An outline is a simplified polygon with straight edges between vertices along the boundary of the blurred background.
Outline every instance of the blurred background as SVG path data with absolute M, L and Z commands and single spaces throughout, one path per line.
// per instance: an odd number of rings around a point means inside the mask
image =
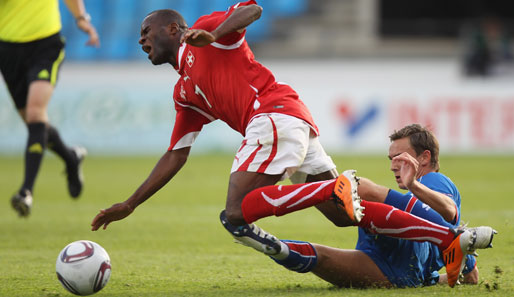
M 309 107 L 321 131 L 321 141 L 330 153 L 385 153 L 389 144 L 388 135 L 402 126 L 415 122 L 430 126 L 439 137 L 442 153 L 514 154 L 514 72 L 512 35 L 514 31 L 514 2 L 506 0 L 453 0 L 262 0 L 257 3 L 264 8 L 261 18 L 248 28 L 247 38 L 258 60 L 273 71 L 278 81 L 289 83 Z M 92 154 L 107 155 L 156 154 L 166 150 L 173 125 L 174 113 L 172 98 L 173 85 L 179 77 L 170 65 L 152 66 L 138 44 L 141 20 L 152 10 L 171 7 L 182 13 L 190 27 L 200 15 L 224 9 L 238 1 L 225 0 L 85 0 L 85 4 L 100 35 L 101 48 L 85 48 L 86 36 L 76 28 L 74 20 L 60 0 L 63 23 L 62 32 L 67 41 L 65 62 L 62 67 L 57 88 L 50 105 L 50 117 L 69 143 L 85 145 Z M 3 83 L 0 87 L 0 154 L 20 154 L 25 144 L 26 131 L 15 110 Z M 242 138 L 222 123 L 214 123 L 205 127 L 193 148 L 193 152 L 235 152 Z

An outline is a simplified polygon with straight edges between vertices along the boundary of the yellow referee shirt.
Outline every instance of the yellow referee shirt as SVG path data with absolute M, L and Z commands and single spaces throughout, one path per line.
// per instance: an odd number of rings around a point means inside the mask
M 44 38 L 53 35 L 61 30 L 61 23 L 58 0 L 0 0 L 0 40 L 8 42 L 28 42 Z

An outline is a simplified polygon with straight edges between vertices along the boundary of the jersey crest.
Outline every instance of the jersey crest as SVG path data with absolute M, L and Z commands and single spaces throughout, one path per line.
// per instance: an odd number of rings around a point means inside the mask
M 193 66 L 195 59 L 195 58 L 191 51 L 188 51 L 188 53 L 186 57 L 186 62 L 190 68 Z

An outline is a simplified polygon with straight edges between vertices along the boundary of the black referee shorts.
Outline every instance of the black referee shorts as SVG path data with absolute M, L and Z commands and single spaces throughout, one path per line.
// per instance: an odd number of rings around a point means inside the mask
M 61 37 L 59 32 L 46 38 L 24 43 L 16 43 L 0 41 L 0 70 L 15 104 L 17 109 L 21 109 L 25 107 L 27 102 L 28 89 L 31 82 L 38 80 L 44 80 L 49 81 L 52 85 L 56 84 L 58 74 L 61 63 L 64 58 L 64 41 Z

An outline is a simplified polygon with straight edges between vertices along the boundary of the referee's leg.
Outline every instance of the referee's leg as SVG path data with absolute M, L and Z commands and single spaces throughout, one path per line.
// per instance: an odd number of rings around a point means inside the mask
M 36 80 L 29 84 L 26 107 L 22 113 L 28 129 L 28 138 L 25 153 L 25 175 L 23 184 L 20 192 L 30 191 L 32 193 L 35 180 L 39 170 L 42 159 L 47 143 L 47 128 L 48 118 L 47 107 L 52 95 L 54 89 L 52 85 L 49 81 L 41 80 Z
M 58 130 L 49 123 L 47 108 L 53 93 L 54 88 L 51 82 L 44 80 L 35 80 L 30 84 L 27 99 L 27 103 L 24 116 L 29 132 L 29 138 L 27 142 L 25 176 L 25 180 L 21 190 L 28 189 L 31 193 L 36 178 L 45 149 L 48 147 L 55 153 L 65 162 L 69 192 L 71 197 L 76 198 L 81 194 L 83 181 L 80 171 L 80 164 L 86 153 L 85 149 L 78 147 L 68 147 L 61 138 Z M 41 147 L 41 151 L 29 149 L 35 145 Z

